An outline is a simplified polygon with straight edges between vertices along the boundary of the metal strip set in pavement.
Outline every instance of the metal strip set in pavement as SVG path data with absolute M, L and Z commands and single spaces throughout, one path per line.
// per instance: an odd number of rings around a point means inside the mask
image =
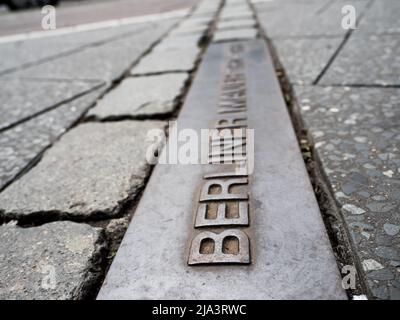
M 97 299 L 342 299 L 346 299 L 337 266 L 304 164 L 266 45 L 261 39 L 249 41 L 213 44 L 209 47 L 177 122 L 177 128 L 191 128 L 200 133 L 201 129 L 214 128 L 220 117 L 221 84 L 225 79 L 227 66 L 232 58 L 232 52 L 241 47 L 240 60 L 243 64 L 246 104 L 246 128 L 254 131 L 254 172 L 247 175 L 243 187 L 226 191 L 230 196 L 244 191 L 247 195 L 248 209 L 248 223 L 216 226 L 195 225 L 197 211 L 201 202 L 202 189 L 208 182 L 207 175 L 219 173 L 219 179 L 228 185 L 232 178 L 226 171 L 226 165 L 218 164 L 189 165 L 177 164 L 157 164 Z M 195 239 L 205 232 L 214 242 L 214 252 L 218 259 L 210 258 L 207 264 L 190 264 Z M 237 254 L 243 254 L 248 249 L 247 258 L 233 264 L 223 260 L 224 255 L 235 256 L 222 250 L 225 235 L 236 240 L 239 244 Z M 214 253 L 198 249 L 195 253 L 201 258 Z

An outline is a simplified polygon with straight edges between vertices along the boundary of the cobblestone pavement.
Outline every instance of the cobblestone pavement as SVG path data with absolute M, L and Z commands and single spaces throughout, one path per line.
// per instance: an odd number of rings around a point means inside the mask
M 68 0 L 61 1 L 57 7 L 57 28 L 71 27 L 76 25 L 100 22 L 146 15 L 156 14 L 176 10 L 189 8 L 197 3 L 199 0 L 169 0 L 165 1 L 159 0 L 78 0 L 75 1 Z M 28 32 L 41 31 L 41 20 L 43 16 L 41 12 L 41 8 L 36 9 L 34 8 L 29 10 L 14 12 L 1 15 L 0 24 L 0 36 L 11 35 Z
M 360 285 L 355 292 L 373 299 L 400 299 L 400 176 L 399 87 L 400 83 L 399 4 L 397 0 L 224 0 L 201 0 L 187 10 L 167 13 L 156 19 L 101 29 L 27 40 L 0 43 L 0 112 L 0 299 L 79 299 L 95 297 L 153 169 L 145 160 L 146 131 L 156 128 L 167 129 L 168 120 L 175 120 L 208 44 L 264 38 L 271 47 L 287 101 L 299 133 L 300 143 L 313 151 L 308 159 L 317 195 L 322 191 L 330 206 L 321 200 L 320 205 L 331 233 L 339 265 L 355 264 Z M 341 27 L 342 7 L 350 4 L 356 8 L 357 30 L 345 30 Z M 230 9 L 220 12 L 222 4 Z
M 270 2 L 253 1 L 261 28 L 269 40 L 284 71 L 292 89 L 293 111 L 302 123 L 302 129 L 306 130 L 320 176 L 316 179 L 325 186 L 325 191 L 334 203 L 334 229 L 339 230 L 337 237 L 342 240 L 348 237 L 348 247 L 356 265 L 360 280 L 369 298 L 400 299 L 400 150 L 399 112 L 400 94 L 398 87 L 400 79 L 399 39 L 399 2 L 394 0 L 370 1 L 323 1 L 312 0 L 302 1 L 283 0 Z M 357 15 L 357 29 L 344 31 L 341 27 L 341 9 L 345 5 L 354 5 Z
M 118 26 L 19 41 L 1 42 L 0 87 L 2 117 L 0 127 L 0 190 L 1 244 L 0 299 L 78 299 L 95 297 L 109 260 L 112 256 L 150 172 L 151 168 L 145 159 L 147 144 L 143 143 L 150 128 L 166 128 L 165 119 L 173 116 L 183 96 L 201 50 L 198 44 L 207 32 L 219 4 L 198 6 L 195 13 L 192 8 L 162 13 L 157 19 L 152 15 Z M 153 57 L 160 62 L 159 72 L 167 74 L 147 76 L 146 61 Z M 194 30 L 179 27 L 180 23 L 196 26 Z M 154 45 L 161 41 L 160 49 L 151 51 Z M 129 94 L 142 87 L 134 97 Z M 192 44 L 187 47 L 189 35 Z M 128 119 L 140 119 L 140 121 L 125 121 Z M 87 118 L 85 113 L 93 107 Z M 97 122 L 117 119 L 121 121 Z M 147 90 L 150 85 L 155 91 Z M 135 72 L 141 68 L 141 75 Z

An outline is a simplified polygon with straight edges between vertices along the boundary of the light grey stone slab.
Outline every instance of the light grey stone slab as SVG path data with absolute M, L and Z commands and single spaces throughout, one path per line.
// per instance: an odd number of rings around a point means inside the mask
M 218 9 L 222 2 L 221 0 L 212 0 L 208 1 L 204 1 L 197 5 L 194 11 L 194 13 L 206 12 L 211 11 L 215 12 L 214 11 L 218 10 Z
M 396 299 L 395 293 L 391 293 L 390 289 L 400 280 L 400 275 L 393 260 L 400 255 L 398 236 L 393 231 L 400 223 L 399 209 L 400 203 L 400 154 L 399 150 L 400 140 L 398 121 L 400 114 L 400 88 L 361 88 L 339 87 L 295 86 L 295 91 L 299 104 L 299 110 L 313 143 L 315 152 L 334 198 L 343 217 L 343 226 L 350 236 L 352 255 L 365 266 L 371 259 L 379 268 L 380 274 L 358 265 L 358 273 L 361 280 L 366 287 L 371 298 L 383 298 L 382 292 L 387 292 L 384 299 Z M 384 274 L 391 277 L 383 278 Z
M 187 19 L 182 22 L 179 24 L 179 28 L 187 28 L 203 26 L 208 26 L 211 22 L 213 19 L 210 17 L 193 17 L 188 19 Z
M 170 22 L 160 22 L 159 24 L 155 23 L 146 23 L 108 28 L 104 28 L 99 30 L 85 31 L 62 35 L 13 42 L 0 44 L 0 56 L 4 58 L 0 60 L 0 72 L 5 72 L 41 62 L 46 62 L 48 59 L 82 50 L 86 47 L 94 46 L 131 35 L 140 38 L 141 33 L 148 34 L 151 28 L 158 29 L 165 24 L 168 29 Z
M 151 52 L 146 56 L 141 59 L 137 66 L 136 66 L 130 71 L 134 75 L 138 75 L 158 73 L 169 72 L 186 72 L 191 71 L 194 67 L 198 56 L 199 50 L 191 49 L 187 49 L 185 50 L 179 50 L 157 51 Z
M 246 29 L 247 28 L 251 28 L 255 27 L 256 23 L 257 22 L 253 19 L 240 19 L 238 20 L 234 20 L 222 21 L 217 24 L 217 29 L 219 30 L 235 28 L 242 28 Z
M 83 80 L 92 79 L 98 79 L 111 82 L 121 77 L 140 56 L 173 25 L 176 20 L 171 21 L 167 20 L 157 25 L 150 24 L 147 31 L 132 35 L 96 46 L 86 48 L 83 50 L 70 55 L 61 57 L 54 60 L 13 73 L 14 77 L 27 78 L 66 79 L 79 79 Z
M 211 19 L 215 17 L 218 11 L 216 10 L 218 9 L 210 9 L 204 8 L 206 9 L 195 9 L 191 15 L 192 18 L 203 18 L 205 17 Z
M 247 2 L 246 0 L 226 0 L 225 3 L 225 7 L 238 6 L 242 6 L 248 3 Z
M 69 222 L 54 222 L 37 227 L 23 228 L 10 224 L 0 226 L 0 299 L 13 300 L 73 300 L 82 299 L 90 295 L 90 291 L 100 275 L 99 265 L 102 259 L 103 251 L 105 245 L 101 230 L 88 225 Z
M 183 92 L 184 87 L 189 75 L 185 73 L 179 73 L 175 74 L 168 74 L 152 76 L 129 78 L 125 79 L 119 86 L 106 95 L 97 103 L 96 107 L 91 110 L 88 115 L 99 119 L 103 119 L 123 117 L 131 117 L 136 118 L 166 116 L 172 113 Z
M 0 62 L 0 73 L 9 72 L 20 67 L 50 58 L 79 48 L 83 46 L 82 43 L 54 41 L 52 38 L 52 41 L 29 40 L 25 41 L 20 41 L 0 44 L 0 54 L 2 58 Z
M 122 121 L 122 122 L 81 124 L 68 132 L 45 153 L 41 161 L 27 173 L 4 190 L 0 195 L 0 214 L 8 218 L 17 219 L 40 215 L 42 219 L 68 218 L 89 218 L 111 216 L 117 215 L 124 202 L 134 198 L 143 186 L 144 180 L 148 174 L 150 167 L 145 158 L 147 148 L 146 137 L 148 131 L 155 128 L 162 128 L 164 123 L 155 121 L 147 122 Z
M 8 78 L 0 78 L 0 92 L 1 100 L 0 111 L 1 115 L 0 122 L 0 130 L 1 130 L 15 123 L 28 118 L 43 111 L 83 93 L 92 89 L 97 83 L 79 81 L 73 82 L 55 82 L 45 81 L 23 80 Z
M 3 58 L 0 62 L 0 72 L 10 71 L 14 69 L 22 68 L 21 67 L 51 58 L 61 54 L 66 54 L 82 48 L 86 45 L 90 45 L 92 43 L 89 38 L 85 43 L 81 41 L 71 41 L 71 39 L 64 39 L 62 40 L 58 37 L 49 37 L 49 38 L 25 40 L 26 41 L 19 41 L 0 44 L 0 53 Z M 96 38 L 92 40 L 95 41 Z M 79 35 L 77 35 L 78 39 Z
M 170 36 L 179 36 L 194 35 L 201 36 L 207 31 L 209 27 L 206 25 L 198 25 L 200 26 L 186 27 L 179 27 L 173 30 L 170 34 Z
M 214 34 L 213 39 L 214 42 L 221 41 L 241 40 L 248 39 L 253 39 L 257 37 L 257 30 L 254 28 L 247 28 L 245 29 L 223 30 L 216 31 Z
M 273 44 L 277 52 L 277 55 L 285 70 L 291 83 L 300 85 L 307 84 L 312 84 L 317 78 L 326 66 L 333 55 L 343 41 L 342 37 L 328 37 L 326 38 L 311 39 L 307 38 L 273 39 Z
M 81 117 L 103 92 L 106 88 L 106 85 L 83 96 L 73 100 L 45 113 L 35 117 L 5 131 L 0 133 L 0 189 L 13 180 L 18 175 L 40 155 L 44 149 L 48 147 L 62 134 Z
M 220 21 L 227 21 L 239 19 L 250 19 L 254 17 L 252 11 L 244 12 L 225 12 L 223 11 L 220 16 Z
M 122 75 L 130 66 L 149 46 L 151 42 L 135 42 L 134 39 L 125 39 L 97 47 L 87 48 L 82 51 L 41 64 L 37 66 L 33 66 L 18 72 L 14 73 L 14 77 L 27 78 L 66 79 L 81 80 L 87 80 L 98 79 L 106 81 L 113 81 Z
M 343 36 L 348 30 L 342 28 L 342 23 L 343 15 L 341 12 L 342 7 L 346 5 L 350 5 L 354 6 L 358 17 L 363 14 L 366 7 L 367 2 L 363 0 L 341 0 L 337 1 L 323 0 L 321 1 L 275 1 L 256 6 L 256 11 L 261 25 L 264 29 L 268 37 L 272 38 L 281 37 L 328 36 Z M 260 10 L 261 5 L 265 10 Z
M 165 38 L 158 44 L 156 46 L 153 51 L 157 51 L 180 50 L 195 50 L 199 51 L 198 44 L 202 38 L 202 34 L 198 34 L 194 35 L 188 35 L 172 36 L 172 35 Z
M 225 5 L 222 11 L 223 16 L 224 15 L 237 14 L 241 13 L 246 15 L 248 14 L 252 14 L 252 12 L 251 8 L 247 5 L 243 5 L 227 6 Z
M 215 17 L 218 11 L 218 8 L 212 8 L 208 9 L 206 8 L 204 9 L 194 9 L 191 15 L 190 14 L 190 18 L 207 18 L 211 20 L 213 20 Z
M 194 12 L 211 11 L 215 11 L 218 9 L 222 2 L 222 0 L 215 0 L 217 1 L 212 1 L 206 2 L 204 1 L 197 5 L 194 11 Z
M 400 37 L 397 35 L 373 35 L 365 36 L 354 34 L 350 38 L 346 44 L 322 78 L 320 83 L 327 85 L 333 84 L 350 85 L 400 85 Z
M 244 42 L 244 62 L 247 86 L 247 107 L 248 127 L 255 130 L 255 171 L 249 178 L 250 226 L 240 230 L 249 234 L 252 262 L 248 265 L 187 266 L 191 236 L 198 233 L 193 227 L 194 211 L 199 199 L 198 191 L 205 173 L 215 172 L 215 165 L 157 165 L 148 184 L 97 299 L 345 299 L 338 270 L 297 142 L 266 45 L 261 41 Z M 178 128 L 190 128 L 198 132 L 202 129 L 212 127 L 216 120 L 220 82 L 224 77 L 223 71 L 233 44 L 219 44 L 210 46 L 178 119 Z
M 376 34 L 387 34 L 392 33 L 396 34 L 400 33 L 400 2 L 395 0 L 382 0 L 378 1 L 374 1 L 372 5 L 363 18 L 362 18 L 357 30 L 357 33 Z
M 241 5 L 229 6 L 225 5 L 221 13 L 223 14 L 221 15 L 229 15 L 234 14 L 232 15 L 240 14 L 249 15 L 247 14 L 252 14 L 252 12 L 251 8 L 247 5 Z

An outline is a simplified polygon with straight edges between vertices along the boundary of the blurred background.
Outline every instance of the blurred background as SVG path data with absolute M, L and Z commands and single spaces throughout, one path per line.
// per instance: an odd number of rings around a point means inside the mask
M 52 4 L 57 5 L 57 28 L 77 25 L 86 23 L 90 23 L 143 15 L 159 13 L 188 8 L 199 1 L 195 0 L 112 0 L 0 0 L 0 36 L 8 35 L 41 30 L 41 26 L 40 22 L 43 16 L 41 12 L 41 7 L 46 4 Z

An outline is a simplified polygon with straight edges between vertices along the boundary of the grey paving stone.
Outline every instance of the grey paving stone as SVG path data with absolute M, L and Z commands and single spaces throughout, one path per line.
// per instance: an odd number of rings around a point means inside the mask
M 221 18 L 222 16 L 239 15 L 241 14 L 246 15 L 251 15 L 252 13 L 252 12 L 251 8 L 247 5 L 241 5 L 229 6 L 225 5 L 221 13 Z
M 365 37 L 361 35 L 353 34 L 325 74 L 322 78 L 320 83 L 325 85 L 336 84 L 347 85 L 345 84 L 357 85 L 361 84 L 366 85 L 400 85 L 400 37 L 396 35 L 371 35 Z
M 196 35 L 189 35 L 173 36 L 169 36 L 165 38 L 158 44 L 157 43 L 156 47 L 152 50 L 156 52 L 158 51 L 179 50 L 190 50 L 201 51 L 198 47 L 198 43 L 199 43 L 202 36 L 202 34 L 198 34 Z
M 218 11 L 218 10 L 213 8 L 211 9 L 201 9 L 199 10 L 195 9 L 190 16 L 190 18 L 206 18 L 210 19 L 210 21 L 214 19 Z
M 48 112 L 31 119 L 3 132 L 0 133 L 0 189 L 10 182 L 39 155 L 44 149 L 50 145 L 75 122 L 79 119 L 96 100 L 101 94 L 106 87 L 104 86 L 98 89 Z
M 245 8 L 249 8 L 249 4 L 247 0 L 239 0 L 237 1 L 226 1 L 224 7 L 224 9 L 231 9 L 238 8 L 240 9 Z
M 362 0 L 342 0 L 336 1 L 324 0 L 322 1 L 277 1 L 256 5 L 256 11 L 261 24 L 269 37 L 273 38 L 277 37 L 318 36 L 338 36 L 343 35 L 348 31 L 342 28 L 341 23 L 343 16 L 340 9 L 345 5 L 354 5 L 358 17 L 364 12 L 367 2 Z
M 210 20 L 216 16 L 217 10 L 211 9 L 203 9 L 201 10 L 195 10 L 191 15 L 192 18 L 209 18 Z
M 278 0 L 274 1 L 268 0 L 250 0 L 250 3 L 257 7 L 258 11 L 266 11 L 270 10 L 276 5 L 283 5 L 296 4 L 309 5 L 313 4 L 320 5 L 323 9 L 326 5 L 330 3 L 328 1 L 322 0 Z
M 198 8 L 193 11 L 191 15 L 192 18 L 196 18 L 207 17 L 207 18 L 214 17 L 218 11 L 216 10 L 218 9 L 210 8 Z
M 104 244 L 103 236 L 100 229 L 90 227 L 89 225 L 70 222 L 54 222 L 37 227 L 23 228 L 8 224 L 0 226 L 0 299 L 13 300 L 73 300 L 85 298 L 90 292 L 100 273 L 99 266 L 102 259 Z
M 365 15 L 362 19 L 358 27 L 357 33 L 376 34 L 400 33 L 400 22 L 399 18 L 400 14 L 400 2 L 395 0 L 382 0 L 378 1 L 374 1 L 372 5 Z
M 198 56 L 199 50 L 191 49 L 184 50 L 178 50 L 158 51 L 150 52 L 147 56 L 143 57 L 141 61 L 130 71 L 134 75 L 139 75 L 156 73 L 171 72 L 186 72 L 191 71 L 194 67 Z
M 201 36 L 207 31 L 209 27 L 206 25 L 198 25 L 200 26 L 184 27 L 179 27 L 173 30 L 170 34 L 170 36 L 179 36 L 194 35 Z
M 246 6 L 244 7 L 248 7 L 248 2 L 245 0 L 246 1 L 240 0 L 226 0 L 224 8 L 241 7 Z
M 165 116 L 173 112 L 183 92 L 184 87 L 189 75 L 185 73 L 178 73 L 176 74 L 168 74 L 152 76 L 129 78 L 125 79 L 120 85 L 104 97 L 98 102 L 96 107 L 91 110 L 88 115 L 100 119 L 124 117 L 131 117 L 136 118 Z
M 87 48 L 74 54 L 63 57 L 13 73 L 14 77 L 29 78 L 66 79 L 99 79 L 107 81 L 112 81 L 120 77 L 132 64 L 136 60 L 164 33 L 171 27 L 176 20 L 167 20 L 157 25 L 150 25 L 146 32 L 139 33 L 97 46 Z
M 216 31 L 214 34 L 213 39 L 214 42 L 221 41 L 241 40 L 246 39 L 253 39 L 257 37 L 257 30 L 254 28 L 247 28 L 245 29 L 223 30 Z
M 0 44 L 0 56 L 4 58 L 0 60 L 0 73 L 9 70 L 23 67 L 24 66 L 48 59 L 55 56 L 82 49 L 92 45 L 117 39 L 130 34 L 134 35 L 146 32 L 153 27 L 158 28 L 156 24 L 147 24 L 139 24 L 116 27 L 109 28 L 105 28 L 98 30 L 80 32 L 58 36 L 54 36 Z
M 190 28 L 194 27 L 209 26 L 209 25 L 212 21 L 213 20 L 212 17 L 194 17 L 187 19 L 182 22 L 179 24 L 179 28 Z
M 297 2 L 275 1 L 258 4 L 255 5 L 257 15 L 261 25 L 265 30 L 268 36 L 272 38 L 279 36 L 302 36 L 307 35 L 311 32 L 309 27 L 310 21 L 314 20 L 315 23 L 320 25 L 316 19 L 316 12 L 321 8 L 327 4 L 329 0 L 323 0 L 325 1 Z M 344 30 L 339 30 L 342 35 Z
M 63 41 L 58 37 L 49 37 L 51 38 L 36 39 L 6 43 L 0 44 L 0 55 L 5 58 L 0 60 L 0 72 L 10 71 L 12 69 L 20 68 L 20 67 L 50 58 L 61 54 L 65 54 L 71 51 L 77 50 L 81 48 L 85 45 L 90 45 L 90 40 L 86 43 L 79 41 L 69 41 L 67 40 Z
M 273 44 L 277 51 L 277 54 L 288 76 L 291 83 L 296 84 L 312 84 L 327 64 L 329 60 L 342 42 L 342 37 L 332 37 L 328 38 L 309 39 L 307 38 L 279 39 L 274 39 Z
M 300 112 L 307 128 L 314 141 L 314 147 L 330 186 L 335 194 L 336 202 L 343 208 L 350 205 L 359 208 L 361 214 L 354 215 L 350 210 L 341 210 L 346 223 L 345 227 L 349 230 L 355 250 L 353 254 L 361 261 L 372 259 L 380 263 L 386 275 L 390 273 L 394 275 L 394 280 L 400 280 L 400 275 L 391 261 L 398 259 L 400 252 L 398 242 L 393 226 L 399 226 L 400 220 L 398 212 L 400 204 L 400 134 L 398 129 L 400 90 L 386 88 L 312 87 L 298 86 L 294 88 L 300 104 Z M 386 293 L 393 280 L 380 280 L 375 277 L 373 283 L 367 282 L 376 298 L 381 298 L 382 287 Z M 362 276 L 365 282 L 366 276 L 365 272 Z M 376 284 L 380 289 L 375 288 Z
M 43 43 L 43 41 L 36 40 L 29 40 L 27 41 L 23 41 L 0 44 L 0 55 L 3 57 L 0 61 L 0 73 L 13 70 L 22 66 L 54 56 L 76 49 L 82 46 L 83 44 L 77 43 L 54 41 L 47 41 L 47 43 Z
M 251 265 L 188 266 L 187 261 L 190 239 L 200 232 L 193 227 L 193 216 L 198 200 L 198 193 L 205 173 L 215 172 L 221 167 L 217 165 L 192 165 L 176 164 L 156 166 L 97 299 L 155 299 L 159 298 L 198 299 L 345 299 L 338 270 L 305 168 L 275 74 L 273 65 L 264 41 L 242 41 L 247 91 L 247 113 L 249 128 L 255 129 L 255 172 L 249 178 L 249 199 L 251 219 L 250 227 L 240 229 L 250 235 Z M 233 48 L 227 43 L 210 45 L 178 119 L 178 128 L 191 128 L 198 132 L 213 125 L 216 121 L 221 81 L 224 77 L 223 71 Z M 261 112 L 267 108 L 270 112 Z
M 2 116 L 0 119 L 0 130 L 1 130 L 17 122 L 30 117 L 45 110 L 85 92 L 93 88 L 96 83 L 75 81 L 77 82 L 60 82 L 25 80 L 0 78 L 0 93 L 1 99 L 0 112 Z
M 147 148 L 146 135 L 149 130 L 163 127 L 163 122 L 142 122 L 124 121 L 122 122 L 81 124 L 67 133 L 45 153 L 42 160 L 31 170 L 4 190 L 0 195 L 0 213 L 7 218 L 27 218 L 40 215 L 42 219 L 69 218 L 91 218 L 117 215 L 124 202 L 135 197 L 143 184 L 150 168 L 145 159 Z
M 220 0 L 211 0 L 207 1 L 203 1 L 195 7 L 194 13 L 208 12 L 211 11 L 213 12 L 217 10 L 221 4 L 223 2 Z
M 192 15 L 190 16 L 194 18 L 196 17 L 200 17 L 204 16 L 209 17 L 214 15 L 217 13 L 219 6 L 220 1 L 217 2 L 219 2 L 217 5 L 207 6 L 198 6 L 194 9 Z
M 93 48 L 88 48 L 80 52 L 42 64 L 28 68 L 24 70 L 14 73 L 15 77 L 28 78 L 64 79 L 85 80 L 100 79 L 106 81 L 113 81 L 122 75 L 137 58 L 145 51 L 146 43 L 135 43 L 132 38 Z
M 221 13 L 221 17 L 229 17 L 230 15 L 234 15 L 240 14 L 247 15 L 252 14 L 252 10 L 247 1 L 241 1 L 243 2 L 231 3 L 225 3 Z
M 253 19 L 240 19 L 236 20 L 237 19 L 233 20 L 222 21 L 217 24 L 217 29 L 219 30 L 235 28 L 242 28 L 246 29 L 247 28 L 251 28 L 255 27 L 256 21 Z
M 250 11 L 244 12 L 227 12 L 223 11 L 220 16 L 220 21 L 229 21 L 239 19 L 237 20 L 247 19 L 251 19 L 254 17 L 253 12 L 249 10 Z

